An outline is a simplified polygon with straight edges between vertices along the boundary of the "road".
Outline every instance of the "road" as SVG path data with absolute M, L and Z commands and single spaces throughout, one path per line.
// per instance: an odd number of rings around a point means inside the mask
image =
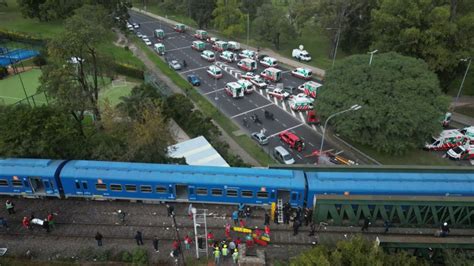
M 316 162 L 316 157 L 305 157 L 320 148 L 322 132 L 322 127 L 306 124 L 306 112 L 296 112 L 291 109 L 286 101 L 282 101 L 270 97 L 265 90 L 259 90 L 240 99 L 234 99 L 226 94 L 223 88 L 227 82 L 236 81 L 238 73 L 242 73 L 235 63 L 229 63 L 217 60 L 217 64 L 224 70 L 224 77 L 218 80 L 209 77 L 206 71 L 207 67 L 215 63 L 210 63 L 200 57 L 200 52 L 191 49 L 192 41 L 197 40 L 192 36 L 193 32 L 180 33 L 174 32 L 172 26 L 145 15 L 130 11 L 131 18 L 130 22 L 140 23 L 140 27 L 137 31 L 148 36 L 153 43 L 158 43 L 157 39 L 153 37 L 154 30 L 162 28 L 165 32 L 165 38 L 163 42 L 166 48 L 165 58 L 186 61 L 187 67 L 177 72 L 186 79 L 187 75 L 194 74 L 200 77 L 202 85 L 195 88 L 227 116 L 240 126 L 241 130 L 248 134 L 264 129 L 266 135 L 270 137 L 270 143 L 262 147 L 267 153 L 271 153 L 276 146 L 283 146 L 290 152 L 298 164 L 312 164 Z M 304 140 L 306 147 L 301 153 L 291 149 L 278 138 L 278 134 L 286 130 L 291 131 Z M 291 76 L 289 68 L 277 67 L 283 71 L 282 80 L 285 86 L 292 86 L 297 87 L 306 81 Z M 342 150 L 336 150 L 335 145 L 326 139 L 323 150 L 330 150 L 356 162 L 362 161 L 344 154 Z M 243 118 L 246 117 L 250 121 L 249 117 L 254 114 L 258 115 L 263 124 L 250 123 L 248 128 L 243 126 Z M 264 112 L 266 110 L 274 114 L 274 121 L 265 119 Z M 261 73 L 265 68 L 259 64 L 255 73 Z M 211 50 L 211 45 L 207 44 L 206 49 Z

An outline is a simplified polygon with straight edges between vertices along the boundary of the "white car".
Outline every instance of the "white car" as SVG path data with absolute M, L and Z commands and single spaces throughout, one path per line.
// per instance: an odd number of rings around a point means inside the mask
M 151 46 L 152 44 L 152 42 L 147 38 L 143 38 L 143 40 L 147 46 Z
M 147 37 L 140 32 L 136 32 L 137 37 L 141 38 L 142 40 L 144 36 Z
M 252 72 L 247 72 L 245 73 L 240 75 L 240 78 L 248 80 L 250 80 L 255 77 L 255 74 Z
M 268 85 L 263 78 L 259 75 L 255 75 L 251 80 L 250 78 L 250 82 L 258 88 L 263 89 L 267 88 L 267 84 Z
M 133 23 L 132 26 L 133 24 L 133 28 L 137 29 L 141 26 L 137 23 Z
M 304 93 L 299 93 L 296 95 L 292 95 L 292 98 L 295 99 L 302 99 L 302 98 L 310 100 L 312 104 L 314 101 L 315 100 Z
M 272 91 L 268 92 L 268 93 L 270 97 L 274 97 L 278 99 L 283 100 L 287 99 L 290 95 L 289 93 L 280 88 L 277 88 Z

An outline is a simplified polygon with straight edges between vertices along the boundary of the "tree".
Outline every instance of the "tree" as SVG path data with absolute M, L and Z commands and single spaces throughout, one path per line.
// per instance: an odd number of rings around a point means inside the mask
M 88 146 L 84 137 L 71 117 L 60 110 L 52 106 L 45 106 L 33 108 L 26 105 L 14 105 L 0 108 L 0 133 L 0 156 L 5 157 L 26 157 L 33 158 L 72 159 L 84 158 L 88 153 Z
M 441 94 L 437 77 L 429 70 L 427 64 L 420 60 L 393 53 L 376 54 L 371 65 L 368 64 L 369 55 L 355 55 L 347 58 L 336 64 L 334 68 L 328 71 L 325 78 L 327 81 L 318 97 L 316 108 L 321 116 L 326 117 L 338 111 L 346 109 L 355 104 L 359 104 L 364 107 L 360 110 L 336 117 L 332 120 L 335 130 L 342 135 L 359 143 L 370 146 L 379 151 L 395 154 L 401 154 L 410 149 L 421 147 L 425 141 L 440 129 L 439 119 L 446 111 L 448 107 L 448 99 Z
M 207 28 L 212 19 L 212 13 L 214 9 L 216 6 L 216 1 L 214 0 L 200 0 L 198 1 L 190 1 L 189 6 L 191 11 L 191 18 L 195 20 L 198 25 L 199 28 Z
M 471 1 L 452 1 L 448 0 L 430 1 L 390 0 L 384 0 L 378 9 L 372 11 L 372 31 L 373 41 L 372 48 L 384 51 L 395 51 L 405 55 L 420 58 L 426 61 L 431 69 L 437 73 L 443 88 L 446 88 L 455 76 L 454 74 L 460 64 L 459 59 L 472 55 L 472 43 L 474 43 L 474 6 Z
M 111 19 L 104 8 L 97 6 L 85 5 L 75 11 L 75 15 L 67 19 L 65 23 L 65 31 L 48 43 L 48 53 L 52 62 L 51 66 L 45 69 L 41 78 L 42 89 L 57 99 L 59 103 L 67 106 L 65 103 L 71 104 L 69 109 L 80 125 L 84 117 L 82 116 L 86 110 L 91 110 L 97 121 L 101 119 L 99 107 L 99 90 L 101 86 L 100 82 L 102 77 L 111 75 L 109 65 L 110 60 L 99 53 L 97 48 L 101 43 L 105 42 L 109 27 L 111 26 Z
M 298 0 L 291 2 L 288 8 L 289 12 L 289 18 L 292 24 L 300 36 L 304 28 L 309 27 L 314 27 L 315 17 L 316 19 L 317 6 L 317 2 L 312 0 Z
M 290 22 L 286 13 L 283 8 L 273 6 L 272 4 L 265 4 L 258 9 L 257 16 L 253 23 L 254 24 L 254 28 L 260 39 L 266 41 L 270 42 L 274 45 L 277 50 L 280 48 L 280 42 L 288 40 L 296 36 L 296 33 Z
M 358 235 L 349 241 L 339 241 L 337 244 L 337 248 L 330 250 L 323 246 L 318 246 L 302 253 L 298 256 L 290 260 L 290 265 L 321 265 L 325 266 L 334 265 L 392 265 L 419 266 L 428 265 L 425 261 L 416 259 L 418 258 L 405 252 L 401 252 L 396 254 L 385 254 L 382 249 Z
M 249 16 L 249 18 L 252 22 L 255 18 L 257 13 L 258 8 L 262 6 L 264 3 L 265 2 L 269 2 L 269 0 L 241 0 L 241 3 L 240 8 L 242 12 L 242 13 L 250 15 Z
M 47 0 L 17 0 L 21 12 L 24 17 L 31 18 L 39 18 L 41 21 L 40 10 L 40 6 Z
M 245 31 L 245 24 L 246 18 L 242 12 L 239 8 L 239 0 L 217 0 L 217 6 L 212 13 L 214 17 L 214 26 L 227 37 L 237 36 L 241 34 Z
M 121 96 L 121 102 L 117 105 L 117 109 L 125 116 L 127 116 L 133 119 L 137 119 L 140 113 L 142 113 L 144 107 L 153 104 L 157 104 L 159 107 L 161 99 L 160 95 L 154 87 L 144 84 L 142 84 L 133 88 L 128 96 Z

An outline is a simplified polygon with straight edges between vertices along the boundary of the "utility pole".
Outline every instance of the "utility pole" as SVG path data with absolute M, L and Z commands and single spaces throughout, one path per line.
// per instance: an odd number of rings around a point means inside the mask
M 186 266 L 186 263 L 184 257 L 184 253 L 181 247 L 181 243 L 179 233 L 177 226 L 176 219 L 175 221 L 175 216 L 174 211 L 171 215 L 176 234 L 176 239 L 178 242 L 179 251 L 181 255 L 182 261 L 184 266 Z
M 247 13 L 247 46 L 249 46 L 249 13 Z

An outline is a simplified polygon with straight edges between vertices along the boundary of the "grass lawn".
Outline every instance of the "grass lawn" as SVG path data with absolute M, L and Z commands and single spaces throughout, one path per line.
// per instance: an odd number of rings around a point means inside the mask
M 128 82 L 126 84 L 118 86 L 114 86 L 110 84 L 101 89 L 99 96 L 101 100 L 101 106 L 107 100 L 111 106 L 114 106 L 121 102 L 120 97 L 129 95 L 133 87 L 134 87 L 139 84 L 138 83 Z
M 25 98 L 25 93 L 21 84 L 21 79 L 25 87 L 26 94 L 29 96 L 36 94 L 39 83 L 39 78 L 41 75 L 41 70 L 37 69 L 33 69 L 22 73 L 19 75 L 15 75 L 7 77 L 6 79 L 0 80 L 0 104 L 10 105 L 19 101 Z M 41 96 L 40 99 L 35 99 L 36 103 L 46 103 L 44 96 Z

